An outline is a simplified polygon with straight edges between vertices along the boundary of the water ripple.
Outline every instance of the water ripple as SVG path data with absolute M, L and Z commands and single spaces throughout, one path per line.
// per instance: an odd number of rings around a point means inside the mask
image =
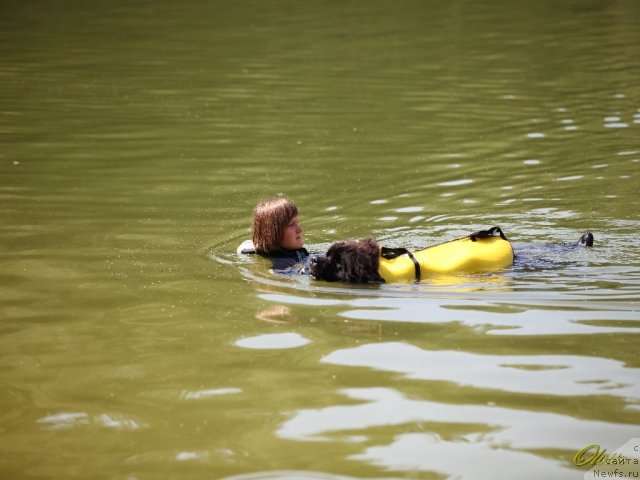
M 467 462 L 454 461 L 449 457 L 447 462 L 420 462 L 420 458 L 435 458 L 417 452 L 414 447 L 400 448 L 406 435 L 396 436 L 390 445 L 369 446 L 351 458 L 383 465 L 387 468 L 416 468 L 428 471 L 436 471 L 461 478 L 495 478 L 495 465 L 502 461 L 508 462 L 504 467 L 513 472 L 545 471 L 554 478 L 566 478 L 573 472 L 557 461 L 524 450 L 549 449 L 575 451 L 577 445 L 582 446 L 587 438 L 594 436 L 604 445 L 621 445 L 637 434 L 637 426 L 576 418 L 566 415 L 501 407 L 470 404 L 448 404 L 424 400 L 409 399 L 396 390 L 389 388 L 353 388 L 341 390 L 350 400 L 361 402 L 356 404 L 338 405 L 315 409 L 299 409 L 292 418 L 282 423 L 276 433 L 282 438 L 301 441 L 329 441 L 359 432 L 366 434 L 368 430 L 420 423 L 430 424 L 431 434 L 409 434 L 426 451 L 456 453 L 452 458 L 458 458 L 457 453 L 465 453 L 475 458 L 487 456 L 486 460 L 473 465 L 477 470 L 469 471 Z M 456 424 L 458 433 L 446 440 L 437 434 L 439 430 L 449 424 Z M 512 478 L 522 478 L 515 472 Z
M 640 369 L 626 367 L 622 362 L 608 359 L 571 355 L 490 355 L 467 352 L 427 350 L 405 343 L 379 343 L 365 345 L 349 349 L 337 350 L 322 358 L 322 362 L 340 365 L 366 367 L 400 373 L 411 379 L 454 382 L 461 386 L 485 389 L 493 389 L 526 394 L 556 395 L 563 396 L 607 395 L 621 397 L 640 404 Z

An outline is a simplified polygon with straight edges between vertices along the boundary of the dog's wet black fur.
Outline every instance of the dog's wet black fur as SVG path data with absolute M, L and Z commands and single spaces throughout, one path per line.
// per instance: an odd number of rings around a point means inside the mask
M 351 240 L 334 242 L 324 256 L 314 257 L 311 262 L 310 273 L 313 278 L 332 282 L 363 283 L 384 283 L 384 279 L 378 274 L 379 262 L 379 246 L 375 239 L 370 237 L 357 241 Z M 585 232 L 576 243 L 565 246 L 569 248 L 582 247 L 593 247 L 594 237 L 591 232 Z M 525 259 L 524 264 L 529 264 Z M 515 258 L 518 259 L 518 253 Z
M 586 232 L 586 233 L 582 235 L 578 241 L 578 245 L 587 247 L 591 247 L 593 246 L 594 238 L 593 234 L 590 232 Z
M 334 282 L 337 281 L 355 283 L 385 283 L 378 272 L 379 264 L 379 246 L 375 239 L 369 237 L 358 241 L 351 240 L 334 242 L 324 256 L 319 256 L 312 259 L 310 272 L 313 278 Z

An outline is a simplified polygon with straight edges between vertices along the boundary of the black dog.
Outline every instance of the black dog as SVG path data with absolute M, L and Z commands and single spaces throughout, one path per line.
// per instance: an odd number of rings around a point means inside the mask
M 380 250 L 376 239 L 369 237 L 358 241 L 351 240 L 334 242 L 328 250 L 325 256 L 313 257 L 311 265 L 311 274 L 314 278 L 329 281 L 338 281 L 356 283 L 385 283 L 378 272 L 379 266 L 379 256 Z
M 378 272 L 380 249 L 376 239 L 369 237 L 358 241 L 351 240 L 334 242 L 324 256 L 314 257 L 311 262 L 310 275 L 316 279 L 320 280 L 356 283 L 381 283 L 385 282 Z M 583 234 L 575 245 L 586 247 L 593 246 L 594 237 L 592 233 L 588 232 Z

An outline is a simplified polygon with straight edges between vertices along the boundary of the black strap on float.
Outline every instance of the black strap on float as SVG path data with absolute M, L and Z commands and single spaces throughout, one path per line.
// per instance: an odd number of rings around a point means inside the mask
M 406 254 L 412 261 L 414 265 L 415 271 L 416 280 L 420 282 L 421 274 L 420 264 L 411 252 L 405 248 L 397 248 L 381 247 L 381 257 L 390 260 Z
M 416 281 L 420 281 L 421 277 L 421 271 L 419 262 L 416 259 L 410 251 L 407 251 L 407 254 L 414 264 L 415 270 Z
M 419 263 L 412 253 L 407 248 L 397 248 L 381 247 L 381 257 L 390 260 L 406 254 L 413 262 L 415 269 L 416 280 L 419 281 L 421 278 L 421 268 Z M 467 236 L 474 242 L 478 239 L 489 238 L 499 236 L 502 240 L 509 241 L 499 226 L 495 226 L 487 230 L 481 230 Z
M 496 226 L 486 230 L 481 230 L 477 232 L 470 234 L 469 237 L 474 243 L 478 238 L 488 238 L 493 237 L 497 235 L 504 240 L 508 240 L 503 232 L 500 227 Z

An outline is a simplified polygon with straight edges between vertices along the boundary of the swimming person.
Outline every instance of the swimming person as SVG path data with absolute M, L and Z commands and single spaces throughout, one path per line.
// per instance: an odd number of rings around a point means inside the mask
M 572 250 L 576 247 L 592 247 L 594 240 L 593 233 L 587 232 L 576 242 L 557 245 L 540 245 L 545 250 L 536 250 L 535 245 L 526 246 L 516 256 L 511 244 L 499 227 L 479 231 L 469 235 L 418 250 L 410 251 L 404 248 L 381 248 L 373 238 L 351 241 L 335 242 L 325 255 L 309 254 L 305 248 L 298 216 L 298 210 L 294 203 L 286 197 L 279 196 L 262 202 L 255 207 L 252 229 L 252 240 L 245 241 L 237 249 L 237 254 L 258 254 L 271 260 L 274 273 L 287 275 L 296 274 L 309 274 L 317 280 L 338 281 L 357 283 L 380 283 L 398 281 L 420 281 L 422 274 L 500 270 L 512 265 L 528 268 L 545 267 L 544 255 Z
M 298 263 L 308 263 L 309 253 L 304 247 L 302 228 L 299 222 L 297 206 L 285 196 L 279 196 L 261 202 L 255 207 L 252 228 L 252 240 L 245 241 L 238 247 L 237 252 L 241 254 L 248 254 L 255 253 L 271 260 L 273 270 L 279 273 L 295 273 L 306 269 L 303 264 L 300 269 L 293 268 Z

